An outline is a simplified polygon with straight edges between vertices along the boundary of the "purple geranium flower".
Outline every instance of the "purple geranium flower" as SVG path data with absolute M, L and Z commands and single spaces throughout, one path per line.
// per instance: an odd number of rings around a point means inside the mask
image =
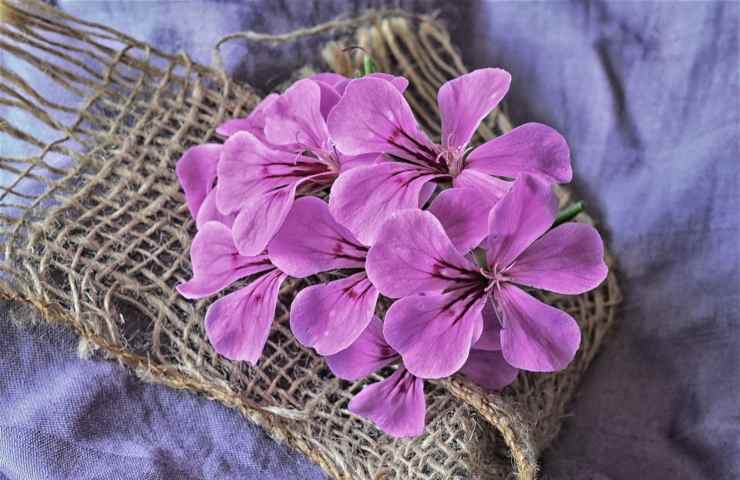
M 418 126 L 410 107 L 400 92 L 386 81 L 375 78 L 362 78 L 348 82 L 343 96 L 328 117 L 328 129 L 337 148 L 343 153 L 349 155 L 383 154 L 383 161 L 344 172 L 333 185 L 330 201 L 331 212 L 338 221 L 356 232 L 358 238 L 365 243 L 372 243 L 383 221 L 396 211 L 416 206 L 421 192 L 430 181 L 452 179 L 453 185 L 459 187 L 486 182 L 493 184 L 493 188 L 505 189 L 493 175 L 515 178 L 525 173 L 537 175 L 551 182 L 568 182 L 571 177 L 569 149 L 563 137 L 549 127 L 534 123 L 525 124 L 476 148 L 467 155 L 468 145 L 480 122 L 498 104 L 509 88 L 510 75 L 502 69 L 485 68 L 472 72 L 445 83 L 438 92 L 438 102 L 442 120 L 442 144 L 433 144 Z
M 216 206 L 224 215 L 236 213 L 233 229 L 237 248 L 242 255 L 255 255 L 263 251 L 286 217 L 296 196 L 307 194 L 328 187 L 336 179 L 340 172 L 361 164 L 374 163 L 378 154 L 345 155 L 336 150 L 327 128 L 326 119 L 339 100 L 347 79 L 335 74 L 322 74 L 295 83 L 282 94 L 268 97 L 249 118 L 225 123 L 219 131 L 228 136 L 223 148 L 217 171 L 219 180 L 216 190 Z M 408 83 L 404 78 L 383 75 L 373 79 L 387 84 L 396 91 L 403 90 Z
M 510 192 L 493 207 L 489 216 L 486 245 L 487 265 L 483 268 L 477 266 L 455 248 L 441 224 L 430 212 L 407 210 L 397 213 L 386 222 L 369 252 L 366 267 L 370 281 L 386 296 L 400 299 L 391 306 L 385 317 L 384 334 L 389 344 L 401 354 L 407 369 L 421 378 L 441 378 L 452 374 L 465 364 L 471 348 L 484 334 L 483 310 L 487 301 L 491 301 L 501 327 L 500 338 L 503 356 L 509 364 L 517 368 L 534 371 L 554 371 L 565 367 L 573 357 L 580 342 L 580 331 L 574 320 L 566 313 L 543 303 L 521 290 L 517 284 L 565 294 L 578 294 L 594 288 L 605 279 L 607 271 L 603 258 L 603 244 L 597 231 L 589 225 L 569 223 L 550 230 L 557 212 L 557 201 L 549 185 L 531 175 L 523 175 L 514 183 Z
M 231 360 L 245 360 L 255 364 L 260 357 L 269 333 L 274 316 L 280 286 L 287 276 L 272 264 L 267 255 L 247 257 L 239 254 L 234 243 L 231 230 L 225 225 L 217 221 L 208 221 L 201 226 L 193 240 L 190 252 L 194 274 L 193 278 L 177 287 L 178 292 L 186 298 L 202 298 L 215 294 L 240 279 L 250 276 L 255 276 L 248 285 L 214 302 L 208 309 L 205 319 L 205 329 L 211 343 L 217 352 Z
M 237 214 L 221 215 L 216 206 L 216 195 L 215 188 L 218 166 L 223 149 L 223 144 L 208 143 L 191 147 L 186 150 L 176 165 L 176 173 L 185 194 L 188 208 L 198 227 L 210 220 L 216 220 L 231 227 Z M 217 128 L 217 134 L 227 138 L 239 132 L 248 132 L 264 141 L 265 112 L 268 108 L 280 95 L 271 93 L 261 101 L 250 113 L 247 117 L 233 119 L 224 123 Z
M 217 134 L 227 138 L 240 131 L 247 131 L 268 143 L 264 133 L 267 115 L 270 107 L 281 95 L 273 92 L 259 102 L 247 117 L 230 119 L 217 128 Z M 321 107 L 322 115 L 326 116 L 342 95 L 350 79 L 339 74 L 326 72 L 313 75 L 307 79 L 317 82 L 321 90 Z M 375 73 L 367 76 L 371 78 L 378 78 L 388 81 L 402 93 L 408 87 L 408 80 L 403 77 L 399 77 L 383 73 Z
M 303 345 L 315 348 L 320 355 L 332 355 L 350 346 L 366 328 L 373 316 L 379 293 L 368 279 L 364 269 L 368 247 L 359 242 L 352 233 L 333 219 L 325 202 L 315 197 L 304 197 L 296 200 L 282 227 L 269 244 L 268 250 L 272 262 L 291 277 L 302 278 L 321 272 L 339 269 L 352 269 L 357 271 L 347 277 L 302 289 L 292 303 L 290 317 L 291 329 L 296 337 Z
M 426 405 L 423 388 L 423 380 L 415 376 L 401 365 L 397 370 L 386 379 L 367 386 L 351 400 L 348 407 L 351 412 L 369 418 L 388 434 L 397 437 L 409 437 L 423 434 Z M 352 381 L 365 377 L 398 360 L 400 356 L 386 341 L 383 335 L 382 322 L 374 316 L 366 329 L 350 347 L 326 358 L 329 367 L 337 377 Z M 474 349 L 462 370 L 463 373 L 489 390 L 497 390 L 509 384 L 515 379 L 517 371 L 506 363 L 499 352 Z
M 351 412 L 368 418 L 388 434 L 397 437 L 407 437 L 418 436 L 424 432 L 426 405 L 424 394 L 423 380 L 415 376 L 401 366 L 387 379 L 367 386 L 350 401 L 348 408 Z M 396 361 L 400 356 L 393 350 L 384 339 L 382 331 L 382 322 L 374 316 L 366 329 L 349 348 L 326 358 L 329 367 L 336 376 L 345 380 L 354 381 L 364 377 Z

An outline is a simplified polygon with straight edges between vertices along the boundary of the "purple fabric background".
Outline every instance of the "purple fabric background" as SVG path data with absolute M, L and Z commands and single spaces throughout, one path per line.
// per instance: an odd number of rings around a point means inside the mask
M 547 478 L 630 479 L 636 478 L 731 479 L 740 477 L 740 134 L 738 43 L 740 4 L 733 2 L 466 2 L 444 5 L 444 13 L 469 66 L 502 66 L 513 73 L 513 88 L 508 98 L 514 122 L 540 121 L 557 127 L 569 139 L 573 152 L 577 192 L 600 221 L 618 263 L 626 298 L 617 326 L 585 380 L 557 446 L 545 456 L 543 472 Z M 276 444 L 233 412 L 189 394 L 137 382 L 116 365 L 76 359 L 73 339 L 60 328 L 17 329 L 2 315 L 0 326 L 0 471 L 9 479 L 120 478 L 246 478 L 251 479 L 322 478 L 320 472 L 299 456 Z M 218 2 L 214 1 L 111 2 L 62 0 L 61 7 L 84 18 L 105 23 L 170 50 L 186 50 L 204 63 L 210 60 L 209 46 L 224 33 L 246 28 L 278 32 L 381 2 L 343 1 Z M 279 53 L 236 45 L 229 47 L 231 72 L 269 88 L 309 50 L 299 47 Z M 414 9 L 431 9 L 440 5 L 434 2 L 403 3 Z

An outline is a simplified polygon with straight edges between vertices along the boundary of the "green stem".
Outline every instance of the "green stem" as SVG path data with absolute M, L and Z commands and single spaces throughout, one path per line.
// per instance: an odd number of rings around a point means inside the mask
M 578 201 L 566 207 L 559 211 L 557 216 L 552 226 L 553 228 L 561 224 L 569 221 L 575 218 L 577 215 L 583 211 L 583 201 Z
M 363 76 L 371 74 L 377 72 L 377 66 L 374 61 L 369 55 L 365 55 L 363 61 Z

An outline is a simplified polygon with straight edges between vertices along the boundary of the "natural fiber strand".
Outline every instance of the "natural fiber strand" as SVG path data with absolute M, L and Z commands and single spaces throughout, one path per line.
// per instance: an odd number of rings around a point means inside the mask
M 543 295 L 542 299 L 572 313 L 583 329 L 583 346 L 570 368 L 555 375 L 525 374 L 500 394 L 490 395 L 459 378 L 427 384 L 427 434 L 415 439 L 395 440 L 383 435 L 370 423 L 347 412 L 347 403 L 365 384 L 389 373 L 385 371 L 368 380 L 352 383 L 333 378 L 322 360 L 296 343 L 289 331 L 287 317 L 290 301 L 299 282 L 288 282 L 281 292 L 277 318 L 258 368 L 228 361 L 215 354 L 204 335 L 202 320 L 209 301 L 187 302 L 173 288 L 191 275 L 188 251 L 194 228 L 173 171 L 175 162 L 187 147 L 213 140 L 215 128 L 226 119 L 245 115 L 259 100 L 252 88 L 232 82 L 222 69 L 196 65 L 184 54 L 170 55 L 105 26 L 79 20 L 36 1 L 3 0 L 0 46 L 3 56 L 35 69 L 65 100 L 46 98 L 43 89 L 4 65 L 0 70 L 0 107 L 5 113 L 0 124 L 1 145 L 22 145 L 17 151 L 0 151 L 0 298 L 32 306 L 45 321 L 66 324 L 81 337 L 81 351 L 96 353 L 127 366 L 143 380 L 198 392 L 238 410 L 277 439 L 303 452 L 335 479 L 420 479 L 536 477 L 537 459 L 558 433 L 567 404 L 610 327 L 621 296 L 613 273 L 598 290 L 576 297 Z M 243 33 L 222 40 L 265 41 L 275 44 L 300 41 L 307 35 L 320 35 L 326 46 L 321 55 L 336 72 L 353 75 L 362 52 L 345 52 L 347 46 L 361 45 L 383 70 L 408 76 L 411 83 L 406 96 L 423 124 L 433 136 L 440 133 L 435 93 L 443 82 L 466 71 L 442 24 L 432 17 L 395 12 L 369 12 L 357 19 L 345 19 L 278 36 Z M 479 131 L 479 141 L 511 130 L 511 123 L 499 108 Z M 565 203 L 567 191 L 558 192 Z

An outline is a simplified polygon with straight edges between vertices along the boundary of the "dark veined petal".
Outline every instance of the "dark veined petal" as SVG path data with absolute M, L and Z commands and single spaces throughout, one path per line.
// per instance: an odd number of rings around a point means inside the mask
M 451 375 L 460 369 L 466 362 L 471 348 L 481 336 L 483 325 L 481 311 L 485 302 L 485 296 L 482 290 L 463 294 L 456 292 L 444 294 L 421 294 L 404 297 L 392 304 L 386 315 L 384 325 L 384 335 L 390 346 L 401 354 L 405 367 L 412 373 L 421 378 L 443 378 Z
M 324 271 L 343 268 L 364 268 L 367 249 L 360 244 L 348 229 L 338 223 L 330 214 L 328 205 L 323 201 L 315 197 L 304 197 L 295 201 L 291 210 L 280 229 L 268 245 L 269 254 L 274 264 L 284 272 L 293 277 L 302 278 Z
M 177 287 L 178 292 L 187 298 L 200 298 L 217 293 L 237 280 L 259 272 L 274 268 L 267 257 L 263 255 L 252 257 L 246 257 L 239 255 L 234 244 L 231 232 L 228 227 L 218 222 L 211 221 L 201 226 L 194 238 L 191 246 L 190 253 L 194 274 L 191 280 L 182 284 Z
M 418 127 L 410 107 L 399 90 L 392 83 L 380 78 L 364 77 L 349 82 L 342 98 L 329 115 L 328 124 L 330 134 L 338 149 L 343 153 L 349 155 L 358 155 L 371 153 L 390 154 L 418 163 L 426 164 L 436 156 L 428 139 Z
M 418 436 L 424 432 L 425 424 L 426 404 L 423 388 L 423 381 L 401 368 L 385 380 L 367 386 L 350 401 L 348 408 L 352 413 L 368 418 L 387 434 L 397 438 Z
M 205 319 L 205 327 L 207 335 L 216 352 L 232 360 L 247 361 L 255 365 L 261 355 L 268 337 L 275 312 L 280 287 L 286 276 L 275 269 L 266 273 L 245 287 L 218 300 L 209 307 Z
M 333 184 L 329 202 L 330 210 L 335 219 L 349 229 L 363 245 L 372 245 L 383 223 L 393 214 L 405 209 L 418 208 L 421 193 L 428 182 L 437 176 L 425 169 L 411 165 L 393 162 L 385 162 L 374 165 L 355 168 L 342 173 Z
M 385 295 L 392 298 L 398 298 L 415 293 L 436 292 L 477 281 L 481 278 L 475 266 L 458 251 L 447 236 L 441 223 L 431 213 L 418 210 L 405 210 L 391 217 L 383 226 L 375 244 L 369 251 L 366 264 L 368 275 L 375 286 Z
M 325 357 L 329 367 L 336 376 L 345 380 L 354 381 L 369 375 L 396 360 L 399 356 L 387 343 L 383 337 L 381 320 L 377 317 L 373 317 L 367 327 L 352 345 L 338 353 Z
M 281 226 L 289 212 L 294 200 L 296 190 L 301 183 L 330 175 L 324 164 L 311 157 L 298 155 L 268 147 L 248 132 L 239 132 L 226 141 L 218 168 L 219 181 L 216 188 L 216 201 L 219 211 L 224 214 L 239 212 L 233 225 L 233 232 L 237 247 L 242 255 L 251 256 L 261 253 Z
M 298 293 L 291 306 L 290 323 L 292 332 L 301 344 L 313 348 L 321 355 L 333 355 L 350 346 L 367 327 L 373 317 L 378 296 L 378 291 L 369 281 L 363 271 L 345 278 L 305 288 Z
M 295 183 L 308 177 L 327 172 L 326 166 L 311 156 L 299 155 L 270 147 L 248 132 L 238 132 L 225 141 L 217 170 L 219 179 L 216 189 L 216 201 L 218 209 L 225 215 L 236 211 L 245 204 L 253 202 L 255 198 L 291 186 Z

